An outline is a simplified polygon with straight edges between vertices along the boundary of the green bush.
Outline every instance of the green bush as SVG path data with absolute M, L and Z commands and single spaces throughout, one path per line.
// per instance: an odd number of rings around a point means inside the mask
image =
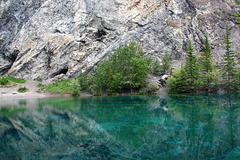
M 202 83 L 200 84 L 199 85 L 199 89 L 201 89 L 207 92 L 207 93 L 216 92 L 218 90 L 219 80 L 219 76 L 218 78 L 219 73 L 216 71 L 210 71 L 208 72 L 204 72 L 201 76 Z
M 171 58 L 170 53 L 169 55 L 168 51 L 166 51 L 162 59 L 162 64 L 161 69 L 164 74 L 170 70 L 171 66 L 172 59 Z
M 147 82 L 146 86 L 144 87 L 143 91 L 145 91 L 145 93 L 152 94 L 156 94 L 159 89 L 159 87 L 157 83 L 155 82 Z
M 152 67 L 152 74 L 155 75 L 159 75 L 161 71 L 161 67 L 160 63 L 157 59 L 151 63 L 153 64 Z
M 240 27 L 240 14 L 238 13 L 232 15 L 235 16 L 233 18 L 237 21 L 235 21 Z M 239 4 L 240 4 L 240 0 L 239 0 Z
M 71 80 L 69 84 L 71 89 L 71 92 L 73 96 L 79 96 L 79 92 L 82 91 L 86 90 L 88 86 L 88 78 L 87 73 L 80 73 L 79 76 Z
M 3 77 L 1 78 L 0 79 L 0 85 L 4 86 L 8 84 L 9 83 L 10 83 L 8 79 L 4 77 Z
M 182 69 L 178 69 L 174 71 L 172 76 L 168 78 L 166 82 L 168 89 L 168 93 L 189 93 L 189 89 L 186 76 L 186 72 Z
M 81 91 L 81 86 L 78 80 L 79 79 L 72 79 L 70 82 L 71 91 L 73 96 L 79 96 L 79 92 Z
M 25 79 L 21 78 L 16 78 L 12 76 L 6 76 L 6 78 L 10 81 L 17 83 L 24 83 L 27 81 Z
M 80 88 L 80 91 L 83 91 L 87 89 L 88 85 L 88 76 L 86 72 L 84 73 L 80 73 L 78 77 L 77 78 Z
M 113 52 L 108 58 L 98 65 L 94 72 L 92 77 L 90 79 L 90 91 L 94 94 L 102 94 L 102 91 L 105 90 L 109 93 L 113 93 L 128 92 L 133 90 L 138 89 L 143 86 L 145 80 L 151 68 L 151 61 L 148 57 L 144 57 L 143 54 L 144 54 L 142 50 L 141 45 L 133 40 L 130 43 L 113 50 Z
M 39 77 L 35 79 L 35 81 L 42 82 L 42 79 Z
M 41 87 L 43 87 L 46 86 L 41 83 L 40 83 L 36 86 Z
M 71 87 L 70 84 L 71 79 L 68 79 L 64 80 L 59 80 L 54 83 L 50 84 L 51 85 L 46 86 L 46 88 L 49 92 L 53 93 L 57 92 L 61 94 L 68 93 L 72 93 Z
M 28 91 L 28 89 L 24 86 L 25 87 L 20 87 L 17 91 L 21 93 L 23 93 Z

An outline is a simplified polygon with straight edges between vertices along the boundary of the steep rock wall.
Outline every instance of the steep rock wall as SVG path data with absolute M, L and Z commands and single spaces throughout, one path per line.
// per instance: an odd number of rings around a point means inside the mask
M 17 0 L 6 1 L 1 1 L 1 8 L 5 9 L 0 13 L 2 26 L 0 31 L 1 37 L 1 41 L 0 72 L 30 79 L 40 77 L 44 79 L 52 78 L 57 76 L 66 77 L 72 77 L 77 75 L 81 71 L 90 71 L 116 47 L 133 39 L 142 42 L 143 48 L 147 55 L 152 55 L 161 60 L 163 53 L 167 50 L 175 60 L 179 61 L 184 58 L 188 41 L 191 38 L 197 51 L 201 51 L 202 44 L 204 40 L 204 34 L 207 33 L 211 42 L 215 58 L 219 61 L 224 52 L 223 47 L 223 41 L 225 33 L 225 27 L 228 23 L 232 34 L 233 47 L 237 47 L 240 42 L 240 29 L 231 15 L 234 13 L 240 13 L 240 9 L 234 0 L 146 0 L 52 0 L 28 2 L 27 9 L 20 5 L 16 5 Z M 19 12 L 26 17 L 19 21 L 10 22 L 5 19 L 12 19 L 10 15 L 16 16 Z M 7 26 L 11 28 L 7 34 L 4 34 Z M 12 6 L 16 6 L 14 11 L 9 12 Z M 7 11 L 12 14 L 6 15 Z

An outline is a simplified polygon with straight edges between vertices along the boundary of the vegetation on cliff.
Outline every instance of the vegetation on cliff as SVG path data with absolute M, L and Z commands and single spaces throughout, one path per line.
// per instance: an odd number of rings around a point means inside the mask
M 125 44 L 113 50 L 112 54 L 111 54 L 103 61 L 97 66 L 91 74 L 82 73 L 77 77 L 73 79 L 65 80 L 61 80 L 46 87 L 47 90 L 51 92 L 67 93 L 71 93 L 78 96 L 81 91 L 87 91 L 95 95 L 102 95 L 106 91 L 108 95 L 116 94 L 114 93 L 138 92 L 140 88 L 149 86 L 146 80 L 148 73 L 158 72 L 162 67 L 165 72 L 165 70 L 169 70 L 170 66 L 165 62 L 161 67 L 158 61 L 154 61 L 152 57 L 145 56 L 140 43 L 138 43 L 133 39 L 129 44 Z M 166 54 L 165 59 L 169 62 L 169 54 Z
M 192 93 L 201 91 L 209 93 L 212 92 L 216 92 L 219 88 L 223 88 L 227 92 L 233 92 L 238 91 L 238 86 L 240 82 L 240 69 L 236 68 L 237 56 L 236 52 L 231 49 L 230 33 L 227 25 L 226 30 L 226 34 L 224 43 L 225 43 L 224 50 L 225 48 L 225 54 L 223 57 L 222 63 L 217 63 L 213 60 L 210 43 L 209 43 L 207 35 L 206 35 L 204 44 L 203 51 L 198 59 L 195 56 L 193 47 L 190 40 L 189 43 L 188 50 L 185 62 L 185 66 L 181 69 L 175 70 L 172 77 L 167 80 L 168 92 L 171 93 Z

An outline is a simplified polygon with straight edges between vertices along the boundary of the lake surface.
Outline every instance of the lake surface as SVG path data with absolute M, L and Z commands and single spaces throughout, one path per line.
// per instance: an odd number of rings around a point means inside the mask
M 49 159 L 53 160 L 58 159 L 64 160 L 93 159 L 166 159 L 197 160 L 210 159 L 214 160 L 223 159 L 230 159 L 228 160 L 240 159 L 240 94 L 230 94 L 220 95 L 214 94 L 212 95 L 179 95 L 157 96 L 134 96 L 112 97 L 67 98 L 32 99 L 22 100 L 8 100 L 0 102 L 0 159 L 6 160 L 31 159 Z

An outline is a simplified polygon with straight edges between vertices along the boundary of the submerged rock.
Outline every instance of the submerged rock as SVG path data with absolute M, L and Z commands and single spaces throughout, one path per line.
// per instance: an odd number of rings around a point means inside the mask
M 146 54 L 154 56 L 160 60 L 165 52 L 168 50 L 174 60 L 180 60 L 184 57 L 189 37 L 193 40 L 196 50 L 201 51 L 205 33 L 209 34 L 209 39 L 212 45 L 214 56 L 218 61 L 223 53 L 222 43 L 223 44 L 226 23 L 230 25 L 232 36 L 233 46 L 240 43 L 240 29 L 231 15 L 240 12 L 240 8 L 234 0 L 205 0 L 201 1 L 185 0 L 97 0 L 86 1 L 84 0 L 36 0 L 32 1 L 14 0 L 9 1 L 1 1 L 0 24 L 0 74 L 7 73 L 18 77 L 22 77 L 28 79 L 34 79 L 38 77 L 45 79 L 53 78 L 59 75 L 68 78 L 78 75 L 80 71 L 90 71 L 115 48 L 122 44 L 127 42 L 132 39 L 142 42 L 142 46 Z

